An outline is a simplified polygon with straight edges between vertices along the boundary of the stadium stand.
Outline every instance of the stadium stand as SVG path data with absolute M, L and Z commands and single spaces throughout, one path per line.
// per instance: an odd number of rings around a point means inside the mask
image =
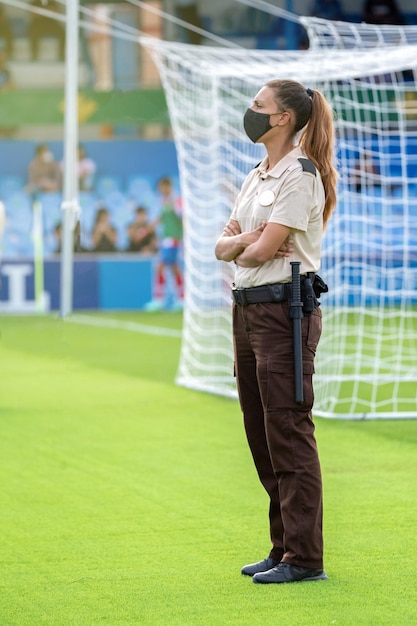
M 100 150 L 97 144 L 89 147 L 102 172 L 101 162 L 106 164 L 106 172 L 97 177 L 95 192 L 80 192 L 79 196 L 82 248 L 91 249 L 91 232 L 98 206 L 106 206 L 118 233 L 118 250 L 125 251 L 127 244 L 127 225 L 133 218 L 135 208 L 140 205 L 146 208 L 151 221 L 155 219 L 158 211 L 157 204 L 156 181 L 168 172 L 163 167 L 168 163 L 174 185 L 179 191 L 179 186 L 174 145 L 170 145 L 171 155 L 167 157 L 168 142 L 164 141 L 157 145 L 150 146 L 152 171 L 146 169 L 142 142 L 136 142 L 135 151 L 131 143 L 118 142 L 110 145 L 114 160 L 105 155 L 100 161 Z M 401 201 L 406 190 L 410 198 L 417 197 L 417 137 L 410 136 L 406 146 L 400 145 L 399 137 L 392 135 L 384 157 L 379 159 L 380 175 L 376 183 L 367 188 L 368 204 L 372 196 L 372 214 L 376 222 L 372 224 L 373 244 L 378 243 L 378 220 L 382 213 L 381 191 L 383 185 L 389 186 L 392 200 L 390 211 L 393 220 L 401 217 L 403 210 Z M 7 221 L 4 235 L 3 256 L 9 258 L 33 257 L 32 226 L 32 198 L 24 192 L 25 180 L 21 174 L 8 173 L 0 177 L 0 197 L 5 204 Z M 49 193 L 38 196 L 43 208 L 44 252 L 47 257 L 56 251 L 55 227 L 61 220 L 61 193 Z M 347 147 L 343 142 L 339 146 L 339 154 L 353 163 L 360 155 L 352 141 Z M 345 200 L 355 194 L 354 190 L 345 184 L 340 186 L 338 211 L 342 213 Z M 396 233 L 394 245 L 399 245 L 403 229 L 399 223 Z M 407 189 L 400 183 L 405 172 L 411 180 Z M 361 195 L 356 193 L 357 199 L 353 204 L 361 211 Z M 132 168 L 137 168 L 137 162 L 146 174 L 133 173 Z M 379 146 L 369 145 L 370 153 L 377 154 Z M 350 233 L 355 227 L 352 223 L 349 227 Z M 28 152 L 27 146 L 23 146 L 24 154 Z M 110 175 L 112 167 L 115 173 Z M 121 153 L 126 157 L 121 160 Z M 415 239 L 417 246 L 417 232 Z
M 105 206 L 110 211 L 112 220 L 118 232 L 118 247 L 121 252 L 125 250 L 127 243 L 126 226 L 133 220 L 135 207 L 142 205 L 147 209 L 150 219 L 155 219 L 157 211 L 156 181 L 163 176 L 170 176 L 175 182 L 175 186 L 179 191 L 178 170 L 175 146 L 172 141 L 128 141 L 116 140 L 83 142 L 88 152 L 97 163 L 98 169 L 95 189 L 91 192 L 80 192 L 79 197 L 82 247 L 88 250 L 91 246 L 91 232 L 98 207 Z M 4 236 L 3 257 L 12 259 L 33 256 L 32 229 L 32 198 L 24 191 L 27 182 L 26 171 L 27 163 L 32 156 L 35 143 L 31 141 L 9 141 L 0 141 L 0 199 L 5 203 L 7 226 Z M 44 256 L 52 255 L 56 249 L 55 227 L 61 220 L 62 193 L 40 194 L 38 198 L 43 208 Z M 62 159 L 62 143 L 51 141 L 49 144 L 59 160 Z

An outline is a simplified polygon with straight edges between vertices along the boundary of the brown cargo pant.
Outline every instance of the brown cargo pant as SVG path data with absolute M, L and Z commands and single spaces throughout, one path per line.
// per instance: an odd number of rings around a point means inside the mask
M 269 556 L 273 559 L 308 568 L 323 568 L 322 507 L 322 486 L 320 465 L 311 412 L 314 400 L 312 381 L 315 353 L 321 333 L 321 308 L 315 308 L 311 315 L 302 318 L 303 354 L 303 380 L 304 404 L 296 405 L 294 397 L 294 369 L 292 321 L 289 316 L 289 303 L 285 301 L 278 303 L 261 303 L 244 306 L 233 304 L 233 326 L 236 374 L 239 396 L 248 442 L 260 480 L 270 498 L 269 516 L 271 541 L 273 546 Z

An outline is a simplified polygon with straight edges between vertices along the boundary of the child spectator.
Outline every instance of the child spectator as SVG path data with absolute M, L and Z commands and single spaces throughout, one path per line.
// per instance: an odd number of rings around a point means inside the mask
M 135 221 L 128 225 L 127 231 L 129 243 L 128 242 L 127 252 L 134 252 L 142 254 L 155 254 L 158 250 L 157 240 L 155 232 L 155 224 L 151 224 L 148 222 L 147 211 L 144 207 L 138 206 L 135 211 Z
M 29 163 L 28 172 L 28 185 L 27 190 L 29 193 L 44 192 L 55 192 L 61 189 L 62 176 L 59 164 L 54 158 L 53 154 L 45 143 L 37 146 L 34 159 Z
M 80 222 L 78 221 L 75 226 L 73 233 L 73 251 L 76 253 L 87 252 L 89 251 L 82 247 L 80 239 Z M 56 242 L 56 246 L 55 253 L 60 254 L 62 250 L 62 223 L 60 222 L 55 225 L 54 232 Z
M 92 233 L 92 252 L 113 252 L 117 251 L 117 232 L 110 221 L 109 211 L 106 208 L 100 207 L 97 212 L 95 222 Z
M 153 300 L 145 306 L 145 310 L 150 311 L 160 310 L 167 307 L 166 291 L 167 281 L 166 275 L 168 267 L 174 277 L 176 293 L 176 299 L 172 308 L 180 310 L 183 305 L 183 277 L 178 258 L 182 239 L 182 219 L 181 202 L 179 198 L 175 196 L 171 179 L 163 176 L 159 181 L 157 186 L 160 198 L 160 214 L 156 222 L 159 226 L 160 240 L 160 259 L 157 266 L 154 287 Z

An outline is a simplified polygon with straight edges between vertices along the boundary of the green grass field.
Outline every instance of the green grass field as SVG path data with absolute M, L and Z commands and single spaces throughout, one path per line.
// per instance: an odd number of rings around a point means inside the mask
M 323 472 L 325 501 L 325 563 L 329 581 L 288 585 L 255 585 L 240 573 L 241 566 L 268 554 L 267 501 L 257 479 L 245 441 L 239 407 L 235 401 L 194 392 L 174 384 L 180 345 L 179 337 L 69 323 L 53 317 L 23 318 L 0 317 L 0 379 L 1 559 L 0 626 L 180 625 L 235 626 L 282 624 L 286 626 L 363 625 L 409 626 L 417 623 L 417 597 L 415 571 L 417 548 L 417 420 L 356 422 L 316 420 Z M 179 330 L 182 318 L 176 314 L 118 315 L 119 320 Z

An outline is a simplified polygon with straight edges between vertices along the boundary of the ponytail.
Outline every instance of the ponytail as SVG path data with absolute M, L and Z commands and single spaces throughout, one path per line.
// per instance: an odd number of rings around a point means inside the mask
M 334 137 L 333 118 L 331 108 L 322 93 L 316 90 L 307 89 L 297 81 L 289 80 L 271 80 L 265 84 L 274 90 L 276 103 L 281 111 L 291 110 L 295 115 L 293 132 L 296 133 L 305 128 L 300 140 L 300 144 L 307 156 L 314 164 L 320 173 L 323 183 L 325 194 L 325 203 L 323 217 L 324 228 L 336 205 L 336 189 L 337 173 L 333 163 L 333 153 Z
M 317 90 L 309 90 L 311 94 L 311 114 L 307 125 L 300 139 L 300 144 L 304 150 L 308 158 L 314 163 L 321 175 L 325 192 L 325 203 L 323 217 L 323 224 L 324 228 L 336 205 L 336 191 L 337 173 L 333 163 L 334 129 L 332 112 L 328 103 L 324 96 Z

